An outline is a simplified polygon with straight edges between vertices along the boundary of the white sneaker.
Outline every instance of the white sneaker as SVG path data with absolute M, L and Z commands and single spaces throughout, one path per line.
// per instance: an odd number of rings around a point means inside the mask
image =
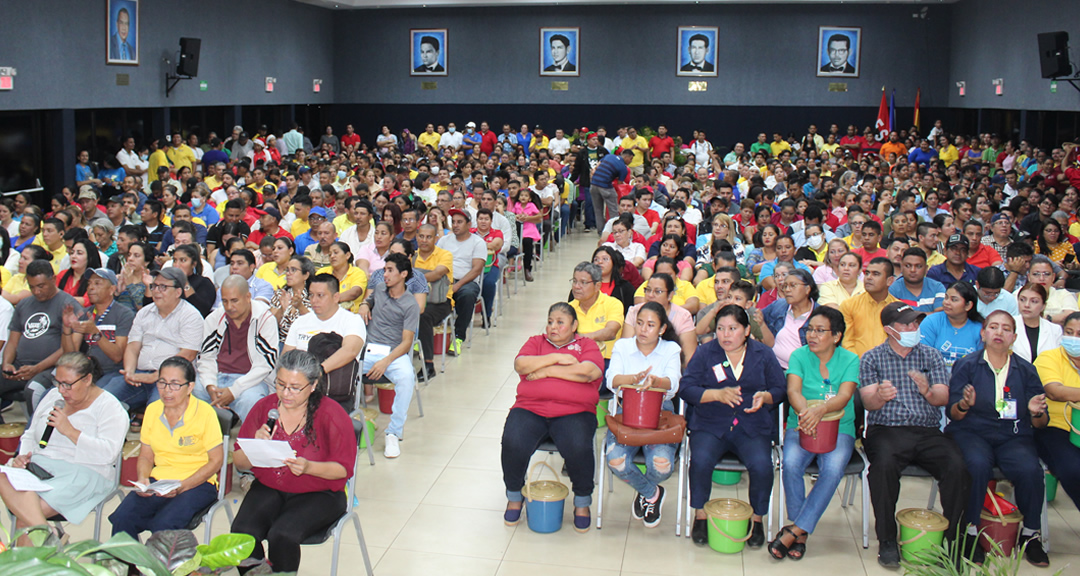
M 401 453 L 399 445 L 400 441 L 398 437 L 392 434 L 387 434 L 385 437 L 385 442 L 384 457 L 390 459 L 399 457 Z

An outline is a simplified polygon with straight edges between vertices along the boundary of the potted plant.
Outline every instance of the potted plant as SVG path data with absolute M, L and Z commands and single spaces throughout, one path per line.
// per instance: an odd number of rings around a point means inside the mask
M 947 545 L 934 545 L 919 552 L 918 556 L 923 563 L 913 563 L 903 560 L 901 565 L 906 575 L 917 576 L 997 576 L 1016 576 L 1019 572 L 1024 556 L 1025 545 L 1014 548 L 1012 556 L 1004 556 L 998 543 L 990 539 L 991 550 L 986 555 L 983 565 L 975 564 L 961 552 L 963 538 L 955 538 Z M 1064 572 L 1064 567 L 1055 572 L 1053 576 L 1059 576 Z

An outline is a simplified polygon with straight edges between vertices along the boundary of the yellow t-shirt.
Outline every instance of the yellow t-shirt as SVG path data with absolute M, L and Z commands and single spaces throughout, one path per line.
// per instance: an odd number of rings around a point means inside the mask
M 159 149 L 150 154 L 148 161 L 149 165 L 148 170 L 148 184 L 158 180 L 158 168 L 162 166 L 169 166 L 169 160 L 164 150 Z
M 434 271 L 440 265 L 445 267 L 448 271 L 448 278 L 451 280 L 447 290 L 447 297 L 452 299 L 453 291 L 453 255 L 448 251 L 436 246 L 430 256 L 425 259 L 421 257 L 420 252 L 416 252 L 415 261 L 412 267 L 430 271 Z
M 302 220 L 298 218 L 298 219 L 293 222 L 291 226 L 290 233 L 294 239 L 301 235 L 310 230 L 310 225 L 308 221 Z
M 787 142 L 783 140 L 779 142 L 774 141 L 769 144 L 772 155 L 775 158 L 779 156 L 781 152 L 786 150 L 791 152 L 791 145 Z
M 333 221 L 337 234 L 339 235 L 345 230 L 354 225 L 352 221 L 349 219 L 347 214 L 343 213 L 335 217 Z
M 1072 363 L 1062 347 L 1058 347 L 1040 354 L 1035 359 L 1034 365 L 1044 386 L 1048 383 L 1057 382 L 1069 388 L 1080 388 L 1080 374 Z M 1049 426 L 1070 431 L 1070 427 L 1065 418 L 1065 403 L 1052 400 L 1046 397 L 1047 409 L 1050 417 Z
M 620 147 L 625 150 L 628 150 L 636 144 L 640 148 L 633 148 L 634 157 L 628 167 L 635 167 L 643 165 L 645 152 L 648 150 L 648 142 L 640 134 L 636 140 L 628 137 L 624 138 L 621 142 Z
M 186 411 L 176 427 L 171 431 L 163 417 L 164 406 L 161 400 L 155 401 L 146 407 L 140 441 L 150 447 L 154 453 L 155 460 L 151 475 L 155 480 L 185 480 L 209 462 L 208 451 L 221 445 L 223 440 L 221 426 L 213 407 L 191 395 Z M 209 482 L 217 485 L 217 474 L 210 477 Z
M 598 294 L 597 299 L 587 312 L 582 309 L 580 303 L 575 299 L 569 303 L 577 313 L 579 328 L 578 333 L 591 333 L 605 328 L 607 322 L 614 321 L 619 323 L 619 328 L 612 340 L 597 343 L 605 359 L 610 359 L 613 345 L 617 341 L 621 338 L 622 326 L 625 316 L 622 301 L 602 293 Z
M 211 175 L 203 179 L 203 181 L 208 187 L 212 192 L 216 190 L 222 186 L 222 182 L 215 177 L 217 176 Z
M 366 289 L 368 284 L 368 280 L 367 276 L 361 268 L 350 266 L 345 276 L 340 282 L 339 292 L 343 292 L 358 286 L 362 288 L 362 292 L 356 299 L 348 301 L 342 301 L 338 303 L 342 309 L 356 313 L 366 294 Z M 316 274 L 328 274 L 333 275 L 333 270 L 332 266 L 327 266 L 317 270 Z
M 540 138 L 536 138 L 534 134 L 534 138 L 530 142 L 529 150 L 533 151 L 541 149 L 547 149 L 549 145 L 549 140 L 547 136 L 541 136 Z
M 852 297 L 840 304 L 839 308 L 843 315 L 847 327 L 842 344 L 844 348 L 861 356 L 871 349 L 884 343 L 887 337 L 880 319 L 881 310 L 890 303 L 900 301 L 890 294 L 881 302 L 876 301 L 866 292 Z
M 823 283 L 819 287 L 820 294 L 818 300 L 818 305 L 832 305 L 838 308 L 842 303 L 848 299 L 856 296 L 865 292 L 864 284 L 859 280 L 850 296 L 842 285 L 838 279 Z
M 178 172 L 182 167 L 186 167 L 192 170 L 195 160 L 195 155 L 192 149 L 184 143 L 178 148 L 170 146 L 165 152 L 168 160 L 172 163 L 174 173 Z
M 676 287 L 675 294 L 672 300 L 672 303 L 679 306 L 683 306 L 688 299 L 694 297 L 698 297 L 697 291 L 691 282 L 675 278 Z M 644 290 L 647 282 L 641 284 L 635 292 L 634 295 L 635 298 L 644 298 Z M 713 299 L 715 300 L 715 295 Z
M 715 275 L 700 282 L 696 288 L 695 291 L 701 306 L 703 308 L 717 301 L 717 298 L 715 292 Z
M 285 273 L 279 275 L 276 271 L 277 265 L 275 262 L 270 262 L 259 267 L 256 273 L 256 277 L 270 283 L 274 290 L 278 290 L 284 288 L 286 284 Z
M 20 273 L 12 276 L 7 280 L 3 282 L 3 290 L 4 290 L 12 294 L 17 294 L 23 291 L 28 291 L 29 289 L 26 279 L 25 274 Z M 5 267 L 3 271 L 7 271 Z
M 431 132 L 430 134 L 425 131 L 418 136 L 418 140 L 420 147 L 429 146 L 437 151 L 441 136 L 436 132 Z

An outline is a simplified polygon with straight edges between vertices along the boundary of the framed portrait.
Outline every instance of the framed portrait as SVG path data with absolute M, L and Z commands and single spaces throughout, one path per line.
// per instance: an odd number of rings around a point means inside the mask
M 817 76 L 822 77 L 840 77 L 855 78 L 859 77 L 861 50 L 861 27 L 820 26 L 816 64 Z
M 579 46 L 580 28 L 575 27 L 571 28 L 540 28 L 540 76 L 580 76 L 580 55 Z
M 718 27 L 683 26 L 678 28 L 677 63 L 677 75 L 695 77 L 718 77 L 716 66 L 718 52 L 717 47 Z
M 139 65 L 139 59 L 138 53 L 139 47 L 139 0 L 106 0 L 107 14 L 106 36 L 107 40 L 107 64 L 124 65 Z
M 411 55 L 410 66 L 410 74 L 414 76 L 447 76 L 447 29 L 410 29 L 410 38 Z

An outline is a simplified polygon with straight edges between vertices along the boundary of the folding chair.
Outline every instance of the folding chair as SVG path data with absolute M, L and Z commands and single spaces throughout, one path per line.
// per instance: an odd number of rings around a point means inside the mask
M 392 383 L 384 373 L 378 380 L 371 380 L 363 370 L 363 359 L 366 352 L 366 345 L 362 352 L 359 360 L 360 368 L 360 379 L 362 385 Z M 419 379 L 414 387 L 413 395 L 418 407 L 419 417 L 423 417 L 424 415 L 420 393 Z M 413 346 L 410 347 L 409 356 L 411 364 L 415 364 L 415 360 L 418 353 L 415 346 L 416 340 L 414 336 Z M 371 444 L 369 439 L 368 447 L 369 455 L 374 465 L 373 457 L 371 454 Z M 426 371 L 424 369 L 423 380 L 426 386 L 428 381 Z M 350 416 L 356 415 L 357 408 L 354 402 L 354 408 Z M 363 396 L 363 389 L 357 391 L 357 396 Z M 357 421 L 353 418 L 354 427 L 358 425 Z M 366 407 L 366 401 L 364 401 L 361 407 Z M 358 424 L 363 426 L 363 421 Z
M 350 520 L 354 526 L 362 553 L 367 575 L 373 576 L 373 570 L 358 514 L 354 506 L 355 484 L 355 475 L 356 471 L 354 468 L 353 474 L 349 479 L 346 486 L 347 509 L 344 515 L 334 523 L 327 527 L 325 532 L 310 537 L 300 544 L 305 545 L 320 545 L 333 537 L 333 545 L 330 576 L 336 576 L 338 565 L 341 539 L 345 528 Z
M 233 420 L 233 414 L 229 409 L 215 408 L 221 426 L 223 438 L 223 458 L 218 477 L 218 496 L 216 501 L 206 508 L 195 515 L 189 524 L 188 529 L 194 531 L 201 523 L 205 524 L 204 543 L 209 543 L 211 539 L 212 521 L 218 510 L 224 508 L 230 524 L 235 520 L 231 505 L 226 496 L 227 475 L 229 474 L 229 462 L 230 436 Z
M 114 468 L 114 488 L 94 507 L 93 512 L 95 516 L 94 532 L 93 539 L 100 542 L 101 529 L 101 525 L 104 514 L 104 508 L 107 503 L 115 497 L 122 500 L 125 494 L 120 487 L 120 480 L 123 458 L 122 452 L 118 456 Z M 60 523 L 68 521 L 60 513 L 47 519 L 48 522 L 52 522 L 59 527 Z M 14 533 L 16 529 L 16 518 L 14 514 L 9 511 L 9 516 L 11 527 L 11 533 Z
M 596 529 L 602 529 L 602 522 L 605 476 L 608 484 L 608 493 L 613 493 L 615 484 L 613 472 L 607 467 L 605 449 L 607 432 L 600 439 L 598 470 L 597 510 Z M 680 442 L 675 453 L 675 460 L 678 464 L 680 473 L 678 477 L 678 491 L 676 503 L 676 521 L 675 528 L 676 536 L 679 536 L 683 510 L 682 503 L 684 498 L 682 476 L 682 469 L 683 463 L 681 458 L 683 442 Z M 613 416 L 617 414 L 619 395 L 613 395 L 608 404 L 609 413 Z M 647 463 L 643 451 L 638 451 L 629 464 L 636 465 L 643 465 Z M 679 412 L 682 416 L 685 411 L 685 403 L 680 403 Z

